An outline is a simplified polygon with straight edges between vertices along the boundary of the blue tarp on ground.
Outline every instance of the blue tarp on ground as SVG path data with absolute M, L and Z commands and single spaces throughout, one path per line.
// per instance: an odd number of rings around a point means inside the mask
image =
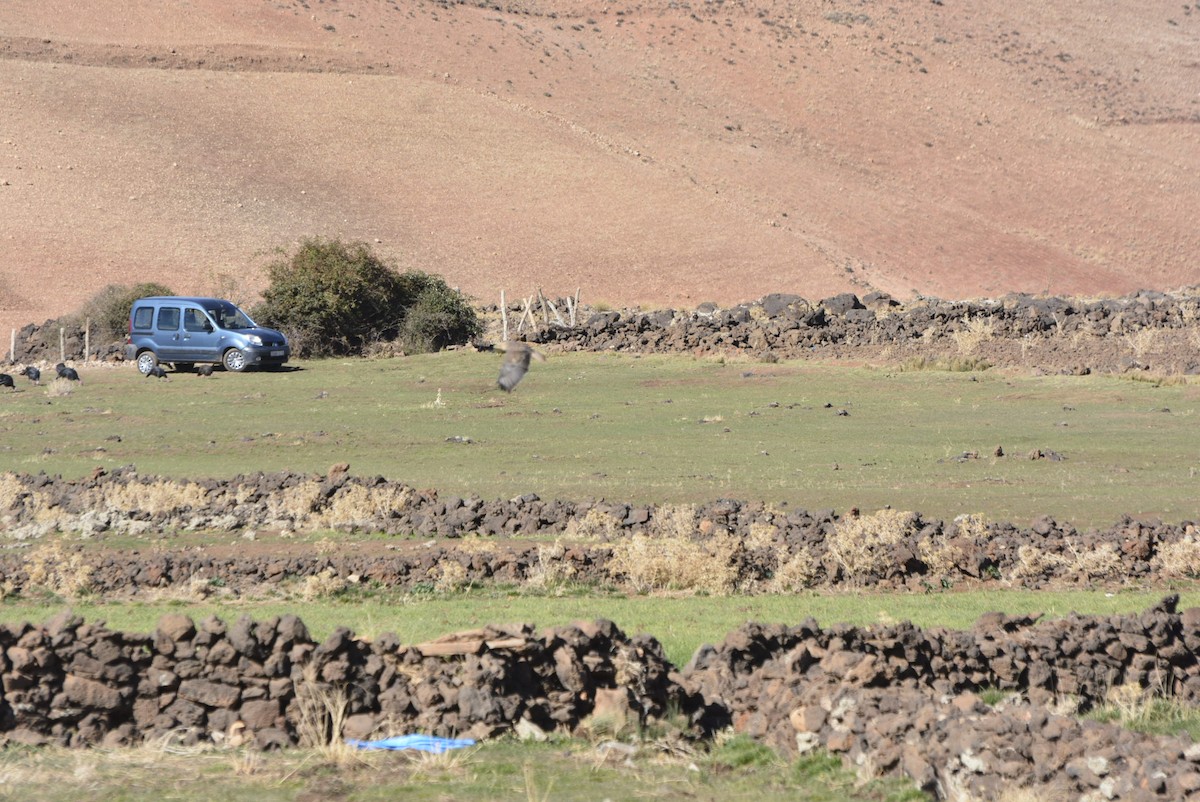
M 412 734 L 391 737 L 378 740 L 367 741 L 347 739 L 346 743 L 353 747 L 364 750 L 417 750 L 440 754 L 453 749 L 463 748 L 475 745 L 475 739 L 452 739 L 426 735 Z

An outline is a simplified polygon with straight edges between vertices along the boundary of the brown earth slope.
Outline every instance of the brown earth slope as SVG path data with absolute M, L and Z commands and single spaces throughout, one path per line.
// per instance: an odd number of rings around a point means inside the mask
M 312 234 L 365 240 L 399 265 L 436 272 L 480 299 L 581 289 L 585 301 L 686 306 L 709 300 L 730 304 L 780 290 L 818 297 L 845 289 L 969 298 L 1013 291 L 1100 294 L 1198 283 L 1200 242 L 1200 4 L 1122 0 L 1099 7 L 1001 0 L 827 0 L 823 2 L 562 2 L 458 3 L 417 0 L 200 0 L 167 6 L 150 0 L 8 0 L 0 11 L 0 330 L 71 311 L 106 283 L 159 280 L 182 292 L 213 292 L 250 300 L 262 286 L 264 253 Z

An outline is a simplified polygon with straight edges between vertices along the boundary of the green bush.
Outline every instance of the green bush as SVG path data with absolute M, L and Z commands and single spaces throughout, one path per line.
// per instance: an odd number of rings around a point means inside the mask
M 739 734 L 714 745 L 709 756 L 709 762 L 715 766 L 732 769 L 762 767 L 781 762 L 779 756 L 769 747 L 760 743 L 749 735 Z
M 414 270 L 401 274 L 375 255 L 365 243 L 314 238 L 303 241 L 291 256 L 281 250 L 267 268 L 270 285 L 263 294 L 264 300 L 254 311 L 255 320 L 285 331 L 297 356 L 319 356 L 359 354 L 372 343 L 396 341 L 413 350 L 435 350 L 455 342 L 463 342 L 481 330 L 477 316 L 460 294 L 448 287 L 442 279 Z
M 482 333 L 483 327 L 474 310 L 461 294 L 451 288 L 440 278 L 423 274 L 406 273 L 406 277 L 414 284 L 424 281 L 424 286 L 407 307 L 399 340 L 404 349 L 413 352 L 433 352 L 452 344 L 466 342 Z
M 124 338 L 129 331 L 129 319 L 132 306 L 137 299 L 149 296 L 169 296 L 175 294 L 169 287 L 153 282 L 144 282 L 132 286 L 112 284 L 105 287 L 90 298 L 78 314 L 78 323 L 82 326 L 90 322 L 93 331 L 98 340 L 110 339 L 117 340 Z

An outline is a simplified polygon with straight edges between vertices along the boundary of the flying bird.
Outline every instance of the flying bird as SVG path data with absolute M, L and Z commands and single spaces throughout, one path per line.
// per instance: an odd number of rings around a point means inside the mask
M 530 365 L 531 358 L 540 361 L 545 361 L 545 356 L 524 342 L 518 341 L 507 341 L 495 345 L 494 349 L 504 353 L 504 358 L 502 362 L 498 379 L 498 386 L 506 392 L 511 392 L 526 374 Z
M 24 367 L 19 373 L 19 375 L 27 376 L 33 384 L 40 384 L 40 370 L 34 366 L 30 365 Z
M 80 377 L 75 369 L 67 366 L 63 363 L 59 362 L 56 366 L 57 377 L 71 381 L 81 381 Z

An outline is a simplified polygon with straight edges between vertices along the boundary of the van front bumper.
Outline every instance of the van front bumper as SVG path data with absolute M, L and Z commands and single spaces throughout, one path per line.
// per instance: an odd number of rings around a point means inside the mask
M 274 366 L 281 365 L 287 362 L 290 356 L 290 346 L 284 346 L 249 346 L 242 350 L 248 365 L 261 366 Z

